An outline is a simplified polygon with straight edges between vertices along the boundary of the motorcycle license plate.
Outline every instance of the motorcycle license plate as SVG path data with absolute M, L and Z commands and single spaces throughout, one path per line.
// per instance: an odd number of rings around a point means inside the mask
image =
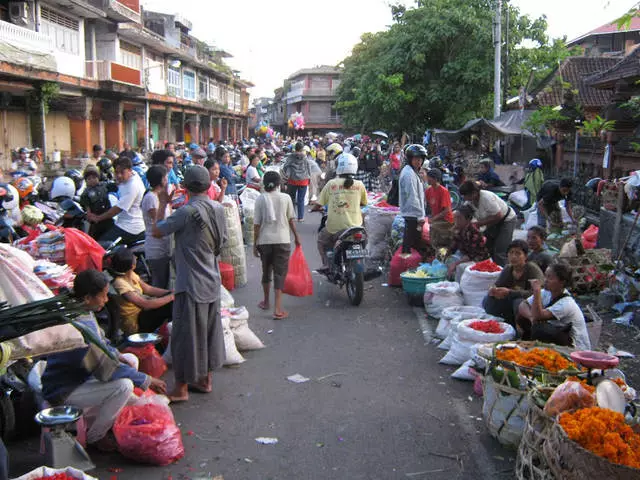
M 356 248 L 353 248 L 346 250 L 346 258 L 349 259 L 353 259 L 364 258 L 368 256 L 368 252 L 366 249 Z

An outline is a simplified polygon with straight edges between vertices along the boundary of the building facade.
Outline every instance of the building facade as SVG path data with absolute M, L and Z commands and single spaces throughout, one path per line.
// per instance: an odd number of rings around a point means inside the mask
M 337 89 L 340 83 L 341 69 L 333 66 L 319 66 L 300 70 L 291 75 L 286 82 L 280 106 L 276 100 L 276 109 L 281 110 L 285 126 L 289 115 L 297 111 L 304 114 L 306 130 L 319 133 L 342 129 L 342 124 L 340 116 L 335 109 L 335 105 L 337 98 Z
M 633 17 L 629 26 L 620 27 L 616 21 L 606 24 L 579 37 L 567 43 L 568 47 L 581 47 L 584 51 L 583 55 L 588 56 L 622 56 L 629 53 L 632 50 L 640 43 L 640 17 Z
M 178 16 L 143 11 L 138 0 L 38 0 L 16 1 L 0 0 L 0 119 L 3 129 L 0 147 L 6 167 L 12 149 L 25 145 L 43 148 L 49 157 L 56 150 L 64 157 L 79 158 L 90 153 L 94 143 L 119 151 L 126 140 L 135 147 L 143 147 L 151 136 L 156 141 L 206 142 L 210 138 L 236 140 L 248 136 L 248 82 L 242 80 L 223 63 L 227 53 L 210 48 L 190 35 L 191 22 Z

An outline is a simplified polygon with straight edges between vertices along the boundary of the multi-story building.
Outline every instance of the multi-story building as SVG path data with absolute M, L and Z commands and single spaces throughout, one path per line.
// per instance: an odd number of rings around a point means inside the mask
M 249 124 L 250 130 L 255 128 L 259 124 L 262 122 L 266 122 L 272 125 L 272 121 L 271 110 L 270 106 L 273 102 L 273 99 L 268 97 L 260 97 L 253 100 L 253 106 L 250 110 L 250 115 Z
M 567 44 L 570 47 L 577 46 L 583 48 L 585 56 L 601 56 L 605 55 L 620 56 L 627 54 L 640 43 L 640 17 L 633 17 L 629 26 L 620 26 L 617 21 L 606 24 L 578 37 Z
M 227 53 L 209 47 L 190 35 L 191 22 L 178 16 L 142 11 L 138 0 L 0 0 L 0 111 L 1 130 L 0 147 L 7 165 L 10 149 L 25 145 L 44 147 L 47 153 L 57 150 L 67 156 L 76 158 L 87 154 L 95 142 L 119 150 L 125 140 L 135 146 L 143 146 L 149 134 L 155 140 L 205 142 L 210 137 L 236 140 L 248 135 L 248 88 L 253 85 L 242 80 L 223 63 Z
M 321 66 L 297 71 L 288 78 L 285 87 L 284 99 L 286 106 L 286 110 L 289 115 L 297 111 L 304 114 L 306 130 L 314 132 L 324 132 L 342 128 L 341 118 L 335 109 L 335 103 L 337 99 L 337 88 L 340 82 L 341 69 L 331 66 Z

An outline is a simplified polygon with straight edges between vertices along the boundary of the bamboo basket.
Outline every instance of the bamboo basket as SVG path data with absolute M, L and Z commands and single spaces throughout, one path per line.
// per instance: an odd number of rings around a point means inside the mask
M 512 387 L 508 383 L 508 376 L 504 375 L 498 383 L 492 375 L 488 373 L 483 380 L 483 417 L 491 435 L 506 447 L 518 448 L 524 431 L 528 409 L 527 391 Z
M 603 265 L 612 265 L 611 253 L 611 249 L 592 249 L 586 250 L 584 254 L 576 257 L 562 258 L 572 267 L 573 273 L 573 285 L 571 289 L 572 293 L 579 294 L 590 293 L 603 290 L 607 285 L 608 274 L 604 272 L 599 268 Z
M 554 477 L 547 463 L 543 452 L 543 448 L 545 444 L 549 439 L 554 423 L 552 418 L 546 415 L 536 402 L 535 397 L 535 389 L 529 393 L 528 399 L 529 409 L 527 414 L 525 428 L 518 450 L 516 465 L 516 476 L 517 480 L 553 480 Z
M 551 471 L 556 478 L 564 480 L 603 479 L 630 480 L 638 480 L 640 476 L 640 469 L 631 468 L 626 466 L 615 464 L 585 449 L 575 442 L 568 438 L 562 427 L 556 422 L 551 430 L 551 435 L 543 447 L 544 457 Z

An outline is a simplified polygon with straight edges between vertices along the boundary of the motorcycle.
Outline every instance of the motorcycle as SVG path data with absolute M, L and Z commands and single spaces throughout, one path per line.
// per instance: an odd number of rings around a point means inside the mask
M 364 282 L 381 275 L 379 271 L 366 272 L 366 260 L 369 254 L 366 248 L 368 239 L 365 227 L 353 227 L 344 231 L 338 238 L 334 245 L 333 250 L 327 251 L 328 268 L 317 272 L 325 275 L 330 283 L 337 285 L 341 288 L 344 286 L 351 304 L 357 306 L 362 303 L 364 291 Z

